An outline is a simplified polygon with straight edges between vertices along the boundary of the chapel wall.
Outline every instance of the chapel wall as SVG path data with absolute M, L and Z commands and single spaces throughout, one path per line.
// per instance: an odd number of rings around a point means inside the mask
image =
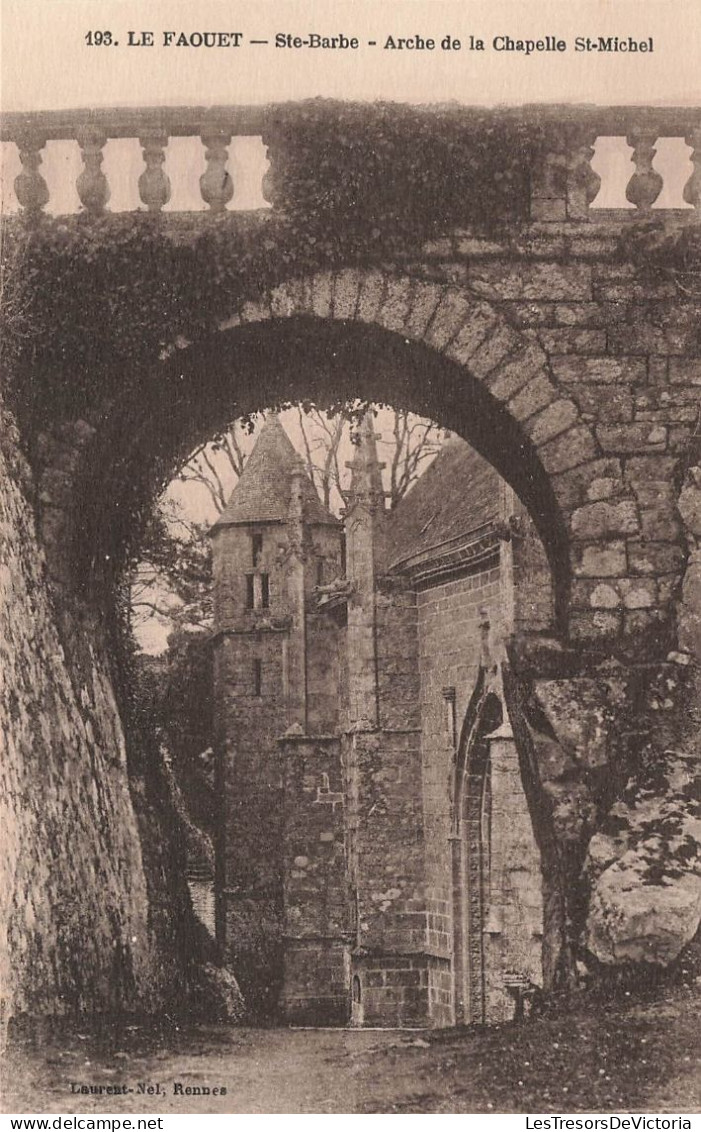
M 428 944 L 435 955 L 450 955 L 452 951 L 452 864 L 450 852 L 452 785 L 459 731 L 477 681 L 486 632 L 500 635 L 504 615 L 501 574 L 498 561 L 493 560 L 491 565 L 480 571 L 418 592 L 417 597 L 421 698 L 423 813 L 425 833 L 428 930 Z

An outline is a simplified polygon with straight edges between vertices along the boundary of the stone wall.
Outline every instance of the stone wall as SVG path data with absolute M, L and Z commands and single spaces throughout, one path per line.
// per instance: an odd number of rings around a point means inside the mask
M 335 620 L 327 614 L 308 611 L 306 617 L 306 638 L 309 646 L 306 651 L 307 703 L 307 730 L 309 734 L 316 735 L 335 732 L 339 725 L 341 711 L 340 644 L 339 628 Z
M 524 507 L 517 501 L 515 512 L 516 521 L 514 534 L 511 541 L 511 565 L 513 573 L 514 627 L 517 633 L 553 633 L 555 626 L 555 616 L 553 582 L 550 568 L 542 541 L 539 536 L 532 519 Z
M 415 728 L 420 726 L 420 680 L 418 668 L 418 618 L 416 596 L 411 590 L 392 586 L 386 588 L 380 580 L 376 600 L 376 643 L 379 713 L 381 725 L 387 728 Z
M 428 971 L 426 903 L 424 893 L 424 860 L 425 848 L 421 794 L 421 764 L 420 735 L 417 730 L 355 729 L 344 739 L 348 800 L 349 873 L 352 898 L 356 911 L 356 934 L 351 969 L 360 982 L 366 1023 L 403 1025 L 424 1017 L 428 991 L 426 978 L 421 985 L 417 970 Z M 369 984 L 365 977 L 373 972 Z
M 586 866 L 592 895 L 587 917 L 586 940 L 592 955 L 608 969 L 651 964 L 669 967 L 698 933 L 701 916 L 701 727 L 699 666 L 701 662 L 701 572 L 699 548 L 701 537 L 701 469 L 693 463 L 686 473 L 677 506 L 690 556 L 677 604 L 677 645 L 646 687 L 646 732 L 639 765 L 589 844 Z
M 450 852 L 454 767 L 461 726 L 474 691 L 487 637 L 491 633 L 499 638 L 504 618 L 502 580 L 498 564 L 494 562 L 490 568 L 419 592 L 417 596 L 419 623 L 419 663 L 421 678 L 422 793 L 426 834 L 426 866 L 429 925 L 428 938 L 431 950 L 437 956 L 449 956 L 452 951 L 452 866 Z
M 280 1006 L 283 1018 L 298 1024 L 345 1024 L 350 1018 L 350 987 L 351 901 L 346 869 L 344 785 L 339 738 L 315 738 L 291 733 L 280 740 L 284 798 L 283 859 L 284 879 L 284 972 Z
M 8 474 L 0 476 L 2 487 L 4 622 L 0 628 L 4 673 L 2 727 L 10 753 L 3 772 L 6 776 L 8 874 L 4 885 L 8 972 L 1 982 L 9 991 L 4 1015 L 169 1012 L 174 1015 L 204 1011 L 215 1017 L 237 1017 L 242 1002 L 235 980 L 217 967 L 211 944 L 195 918 L 185 879 L 186 837 L 160 748 L 127 694 L 125 665 L 128 650 L 109 578 L 109 556 L 85 555 L 84 511 L 76 505 L 82 461 L 96 430 L 86 422 L 59 423 L 34 439 L 32 471 L 25 462 L 11 416 L 3 414 L 0 430 Z
M 277 741 L 288 725 L 283 665 L 284 631 L 270 631 L 253 634 L 222 635 L 215 647 L 215 714 L 222 783 L 222 865 L 218 880 L 228 962 L 239 980 L 249 1009 L 265 1014 L 273 1010 L 279 993 L 282 946 L 282 835 L 284 817 L 281 763 Z M 254 661 L 260 662 L 261 688 L 257 695 Z
M 669 620 L 674 592 L 679 583 L 683 557 L 675 498 L 674 471 L 690 437 L 698 409 L 698 361 L 688 356 L 698 350 L 698 311 L 693 303 L 684 302 L 669 281 L 641 284 L 632 265 L 601 261 L 608 242 L 590 229 L 567 245 L 571 259 L 564 263 L 524 263 L 518 276 L 503 261 L 472 267 L 469 274 L 480 295 L 497 301 L 510 322 L 545 350 L 556 395 L 539 382 L 530 382 L 511 397 L 510 406 L 538 437 L 546 427 L 552 437 L 547 446 L 562 452 L 552 469 L 561 487 L 560 500 L 571 511 L 572 561 L 575 578 L 571 599 L 570 633 L 574 639 L 604 641 L 622 637 L 655 639 Z M 577 423 L 592 424 L 594 443 L 589 452 L 575 450 Z M 542 226 L 543 251 L 558 244 L 554 226 Z
M 0 860 L 0 917 L 5 935 L 0 951 L 3 1019 L 22 1014 L 77 1014 L 82 1012 L 156 1008 L 163 999 L 167 957 L 157 955 L 149 914 L 148 886 L 142 857 L 139 826 L 131 797 L 124 737 L 107 667 L 97 645 L 95 625 L 73 623 L 76 634 L 91 632 L 92 646 L 80 670 L 68 640 L 70 609 L 64 605 L 60 622 L 47 583 L 46 558 L 35 528 L 32 477 L 17 446 L 17 434 L 9 415 L 2 418 L 0 466 L 0 667 L 3 673 L 0 730 L 5 742 L 2 766 L 3 850 Z

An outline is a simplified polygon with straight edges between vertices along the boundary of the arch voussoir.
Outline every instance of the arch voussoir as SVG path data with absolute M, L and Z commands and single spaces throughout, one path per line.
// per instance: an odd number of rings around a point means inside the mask
M 587 426 L 581 423 L 577 423 L 553 439 L 536 446 L 539 457 L 544 468 L 551 478 L 551 482 L 556 483 L 553 478 L 557 473 L 566 471 L 594 460 L 600 453 L 596 440 Z
M 512 397 L 532 380 L 545 373 L 546 362 L 545 355 L 539 346 L 529 342 L 514 354 L 506 357 L 485 376 L 484 383 L 496 400 L 507 404 Z
M 362 322 L 373 323 L 384 299 L 387 280 L 385 275 L 376 268 L 365 273 L 361 284 L 356 319 Z
M 444 352 L 451 359 L 464 366 L 469 366 L 471 360 L 483 345 L 499 326 L 499 320 L 491 306 L 473 297 L 473 302 L 468 316 L 457 333 L 449 343 Z
M 477 300 L 468 292 L 456 287 L 447 287 L 424 335 L 423 340 L 426 345 L 444 353 L 449 345 L 469 320 L 477 304 Z
M 323 272 L 315 275 L 312 280 L 311 293 L 312 311 L 318 317 L 324 319 L 332 317 L 332 309 L 334 278 L 333 272 Z
M 551 478 L 553 489 L 564 511 L 572 510 L 587 501 L 623 493 L 625 489 L 620 459 L 607 456 L 601 456 L 591 461 L 577 466 L 571 469 L 555 474 Z
M 407 276 L 391 276 L 386 281 L 385 294 L 376 316 L 376 324 L 386 330 L 403 333 L 411 306 L 412 282 Z
M 571 427 L 581 419 L 578 407 L 572 400 L 565 398 L 557 398 L 524 421 L 524 427 L 534 444 L 538 445 L 556 437 Z
M 501 362 L 513 356 L 523 344 L 524 338 L 506 323 L 500 322 L 489 337 L 483 342 L 469 361 L 469 369 L 472 375 L 478 378 L 483 379 Z
M 403 331 L 408 338 L 422 340 L 441 301 L 445 289 L 441 284 L 418 281 L 414 283 L 412 303 Z
M 219 325 L 223 331 L 245 323 L 298 316 L 359 323 L 393 332 L 433 350 L 468 371 L 472 379 L 477 379 L 532 441 L 564 512 L 571 509 L 571 492 L 565 480 L 557 479 L 577 467 L 591 465 L 595 475 L 595 462 L 601 455 L 599 445 L 574 399 L 563 397 L 551 374 L 546 353 L 541 346 L 509 324 L 488 299 L 469 288 L 371 268 L 350 267 L 291 279 L 275 287 L 261 301 L 247 302 L 232 317 Z
M 559 398 L 559 394 L 545 370 L 541 368 L 533 374 L 523 386 L 507 399 L 506 403 L 510 414 L 527 428 L 530 421 Z
M 332 308 L 334 319 L 353 320 L 356 315 L 359 299 L 362 274 L 358 269 L 349 268 L 336 273 L 334 282 Z

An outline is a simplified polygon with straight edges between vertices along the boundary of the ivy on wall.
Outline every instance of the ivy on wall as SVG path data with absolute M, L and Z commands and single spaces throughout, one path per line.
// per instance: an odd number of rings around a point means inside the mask
M 662 277 L 673 281 L 683 296 L 695 299 L 701 298 L 701 228 L 695 224 L 679 228 L 668 228 L 661 219 L 646 224 L 637 225 L 624 232 L 618 247 L 618 253 L 621 258 L 633 263 L 641 269 L 642 278 L 655 282 Z
M 152 369 L 164 347 L 180 336 L 196 342 L 241 303 L 289 277 L 339 265 L 385 262 L 458 226 L 491 236 L 526 219 L 531 169 L 543 127 L 521 115 L 470 111 L 456 107 L 426 109 L 390 104 L 363 105 L 316 100 L 270 108 L 266 136 L 271 162 L 266 188 L 274 206 L 271 213 L 159 216 L 138 212 L 93 219 L 83 215 L 41 220 L 32 227 L 17 219 L 6 221 L 3 241 L 5 374 L 15 405 L 35 427 L 40 420 L 84 415 L 123 392 L 125 379 Z
M 423 241 L 455 227 L 468 227 L 482 234 L 496 234 L 507 224 L 525 220 L 528 212 L 531 168 L 543 127 L 524 112 L 514 115 L 452 107 L 425 108 L 379 103 L 370 107 L 351 103 L 329 103 L 318 100 L 271 110 L 265 141 L 272 164 L 268 184 L 271 200 L 304 232 L 311 218 L 314 237 L 326 253 L 363 256 L 378 242 L 384 254 L 413 241 Z
M 410 256 L 418 260 L 423 243 L 463 227 L 489 237 L 515 230 L 528 216 L 531 172 L 543 141 L 542 116 L 450 107 L 426 108 L 381 103 L 369 105 L 314 100 L 269 108 L 265 137 L 271 164 L 265 187 L 273 210 L 249 213 L 154 215 L 138 212 L 116 215 L 4 220 L 2 246 L 2 381 L 30 452 L 42 432 L 82 418 L 98 430 L 80 486 L 85 498 L 74 498 L 76 576 L 92 578 L 116 609 L 125 609 L 124 569 L 136 553 L 152 499 L 172 474 L 172 440 L 154 418 L 169 401 L 159 360 L 178 338 L 202 342 L 239 306 L 289 278 L 341 266 L 395 263 Z

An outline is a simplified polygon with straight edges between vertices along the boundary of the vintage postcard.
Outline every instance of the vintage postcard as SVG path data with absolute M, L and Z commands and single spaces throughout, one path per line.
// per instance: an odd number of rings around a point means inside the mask
M 2 385 L 0 392 L 0 940 L 1 1106 L 12 1129 L 53 1113 L 52 1127 L 167 1128 L 186 1118 L 243 1114 L 499 1114 L 521 1128 L 692 1129 L 700 1106 L 701 842 L 701 11 L 693 0 L 460 3 L 456 0 L 202 0 L 1 0 Z

